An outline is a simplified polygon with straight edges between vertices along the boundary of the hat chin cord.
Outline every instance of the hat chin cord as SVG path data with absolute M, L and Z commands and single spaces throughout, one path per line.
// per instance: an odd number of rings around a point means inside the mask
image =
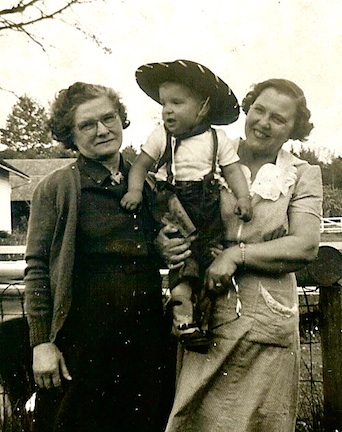
M 210 97 L 207 97 L 202 106 L 198 114 L 195 122 L 195 126 L 200 124 L 202 122 L 209 112 L 210 108 Z

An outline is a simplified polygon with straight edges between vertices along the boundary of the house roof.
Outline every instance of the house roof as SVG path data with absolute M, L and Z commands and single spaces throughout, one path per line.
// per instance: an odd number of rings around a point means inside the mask
M 71 158 L 60 158 L 58 159 L 15 159 L 5 160 L 10 162 L 16 170 L 25 172 L 29 175 L 30 183 L 21 181 L 21 179 L 17 177 L 12 173 L 10 173 L 10 182 L 12 190 L 11 197 L 11 201 L 31 201 L 33 192 L 39 181 L 45 176 L 55 170 L 71 163 L 77 159 Z
M 30 177 L 22 171 L 3 160 L 0 159 L 0 168 L 11 173 L 16 176 L 18 176 L 27 180 L 30 180 Z

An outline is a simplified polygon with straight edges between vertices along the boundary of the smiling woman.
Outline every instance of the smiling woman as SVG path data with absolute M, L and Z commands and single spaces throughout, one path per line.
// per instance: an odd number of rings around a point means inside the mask
M 27 268 L 25 277 L 27 310 L 33 356 L 33 375 L 38 387 L 34 427 L 35 432 L 54 430 L 72 432 L 121 430 L 127 432 L 146 430 L 153 432 L 162 431 L 170 394 L 164 386 L 166 375 L 166 359 L 169 332 L 163 322 L 162 294 L 158 260 L 153 247 L 155 227 L 144 199 L 139 212 L 129 213 L 121 207 L 120 202 L 127 189 L 129 167 L 119 152 L 123 139 L 122 129 L 128 126 L 125 107 L 114 90 L 98 85 L 77 83 L 59 93 L 53 106 L 50 124 L 53 135 L 67 147 L 78 149 L 79 155 L 76 162 L 54 172 L 41 181 L 34 192 L 29 223 L 26 253 Z
M 210 324 L 213 340 L 206 356 L 186 350 L 179 358 L 179 372 L 174 403 L 166 431 L 212 432 L 214 423 L 216 432 L 266 431 L 271 432 L 294 432 L 295 428 L 300 362 L 298 319 L 298 301 L 295 271 L 314 259 L 318 251 L 322 194 L 320 167 L 313 166 L 285 151 L 282 146 L 291 136 L 304 141 L 312 127 L 310 116 L 302 90 L 292 82 L 282 79 L 270 79 L 255 86 L 242 103 L 246 114 L 246 140 L 235 140 L 235 146 L 250 186 L 249 190 L 252 197 L 253 219 L 244 223 L 234 213 L 235 199 L 233 194 L 223 188 L 221 195 L 221 210 L 225 228 L 226 249 L 213 249 L 216 257 L 208 269 L 206 281 L 214 296 L 212 318 Z M 164 249 L 169 258 L 172 244 L 167 247 L 164 238 Z M 217 285 L 222 289 L 217 293 Z
M 270 155 L 276 155 L 282 146 L 287 140 L 294 126 L 294 120 L 296 111 L 296 107 L 293 103 L 290 97 L 281 94 L 273 88 L 269 88 L 264 90 L 258 99 L 250 108 L 248 116 L 246 120 L 245 127 L 246 136 L 249 136 L 249 148 L 266 157 Z

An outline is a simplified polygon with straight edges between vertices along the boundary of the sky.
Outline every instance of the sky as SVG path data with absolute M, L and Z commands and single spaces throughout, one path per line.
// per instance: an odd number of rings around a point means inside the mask
M 314 150 L 323 159 L 330 154 L 337 156 L 342 155 L 342 100 L 341 96 L 342 48 L 342 0 L 143 0 L 99 0 L 93 3 L 77 7 L 67 13 L 64 20 L 78 20 L 86 30 L 95 34 L 112 53 L 106 52 L 74 28 L 58 22 L 49 21 L 32 30 L 44 38 L 46 52 L 23 36 L 14 32 L 2 33 L 0 37 L 1 66 L 0 87 L 13 91 L 19 96 L 27 94 L 46 107 L 60 89 L 68 87 L 76 81 L 81 81 L 109 85 L 119 92 L 127 108 L 131 126 L 124 131 L 124 146 L 133 145 L 137 150 L 160 119 L 161 111 L 160 106 L 144 94 L 135 82 L 135 70 L 144 63 L 182 59 L 196 61 L 208 67 L 230 85 L 240 102 L 253 84 L 271 78 L 286 78 L 292 80 L 304 90 L 315 127 L 305 146 Z M 6 119 L 17 99 L 12 93 L 0 90 L 0 127 L 4 127 Z M 244 135 L 244 113 L 238 121 L 224 129 L 233 138 Z

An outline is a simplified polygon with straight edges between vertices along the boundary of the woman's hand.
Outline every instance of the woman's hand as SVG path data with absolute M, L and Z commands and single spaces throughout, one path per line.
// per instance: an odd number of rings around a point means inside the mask
M 48 389 L 54 387 L 59 387 L 61 384 L 61 374 L 67 381 L 72 379 L 65 364 L 64 357 L 55 344 L 51 343 L 43 343 L 33 347 L 33 371 L 35 382 L 39 387 Z
M 222 251 L 217 255 L 215 259 L 206 271 L 206 275 L 205 282 L 209 290 L 216 293 L 220 293 L 226 289 L 227 287 L 231 286 L 231 278 L 234 274 L 237 268 L 241 263 L 241 254 L 239 246 L 233 246 Z M 219 249 L 216 250 L 219 252 Z
M 156 236 L 155 244 L 161 255 L 164 259 L 170 269 L 174 269 L 179 267 L 183 265 L 185 259 L 191 255 L 190 247 L 191 243 L 195 238 L 194 236 L 190 236 L 190 237 L 186 239 L 180 236 L 179 231 L 175 227 L 170 224 L 166 224 L 160 231 L 157 237 Z M 175 236 L 179 233 L 179 237 Z
M 224 250 L 223 245 L 219 244 L 210 248 L 211 256 L 212 254 L 213 258 L 215 258 Z

